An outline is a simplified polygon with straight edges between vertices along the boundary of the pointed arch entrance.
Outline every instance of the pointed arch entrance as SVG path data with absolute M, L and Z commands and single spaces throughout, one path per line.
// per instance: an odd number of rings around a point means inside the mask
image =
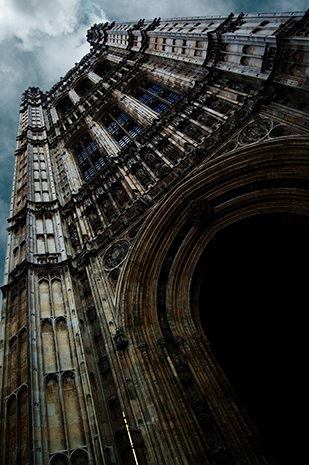
M 242 332 L 245 310 L 239 315 L 235 329 L 225 315 L 218 316 L 219 299 L 223 293 L 230 295 L 237 285 L 248 304 L 255 308 L 247 325 L 261 332 L 264 324 L 257 326 L 256 320 L 269 321 L 269 311 L 262 312 L 261 307 L 266 300 L 252 299 L 251 294 L 259 295 L 259 287 L 250 290 L 248 264 L 238 262 L 249 257 L 259 271 L 259 276 L 267 273 L 272 284 L 267 291 L 276 284 L 271 277 L 283 269 L 280 252 L 284 248 L 286 256 L 301 255 L 306 243 L 309 221 L 307 167 L 308 159 L 305 146 L 292 140 L 286 143 L 283 157 L 281 142 L 265 143 L 230 156 L 226 155 L 210 161 L 177 186 L 154 211 L 142 226 L 123 269 L 118 289 L 119 326 L 125 330 L 128 342 L 127 351 L 127 369 L 134 370 L 141 381 L 144 399 L 151 405 L 155 416 L 166 429 L 164 444 L 158 441 L 158 449 L 169 455 L 169 461 L 181 456 L 194 459 L 196 464 L 231 463 L 256 465 L 274 463 L 258 433 L 259 428 L 251 412 L 247 414 L 244 400 L 236 395 L 233 381 L 215 351 L 216 344 L 228 352 L 231 345 L 236 345 L 234 339 L 240 339 L 241 350 L 248 343 L 239 337 L 242 333 L 253 339 L 249 330 Z M 287 412 L 295 407 L 295 401 L 277 385 L 272 396 L 281 396 L 282 410 Z M 268 257 L 279 243 L 279 249 L 275 254 L 274 263 L 281 263 L 274 273 L 265 258 L 257 265 L 257 260 L 265 248 Z M 229 257 L 223 245 L 226 239 L 226 250 L 235 253 L 230 255 L 231 267 L 223 263 L 216 274 L 211 269 L 219 260 L 215 252 L 222 250 L 223 258 Z M 287 361 L 290 339 L 287 335 L 275 344 L 281 347 L 280 354 Z M 238 266 L 243 270 L 240 287 L 236 281 L 228 288 Z M 224 337 L 223 325 L 235 335 L 227 345 Z M 230 305 L 228 300 L 220 304 L 231 315 L 237 301 Z M 270 335 L 277 332 L 279 325 L 275 319 L 268 326 Z M 293 371 L 297 364 L 293 360 L 291 370 L 284 365 L 286 376 L 297 376 Z M 300 244 L 296 252 L 289 251 L 287 243 Z M 278 289 L 271 298 L 273 307 L 278 301 Z M 157 440 L 152 430 L 148 428 L 149 441 Z M 263 338 L 258 338 L 252 348 L 263 345 Z M 290 309 L 284 332 L 289 330 L 288 322 L 293 313 Z M 292 439 L 293 425 L 285 425 Z M 293 302 L 293 292 L 288 300 L 291 308 Z M 214 290 L 211 307 L 209 302 L 212 291 L 211 286 Z M 283 313 L 289 312 L 286 308 L 278 317 L 284 320 Z M 241 246 L 246 246 L 241 253 L 236 250 Z M 296 268 L 290 261 L 286 268 Z M 214 350 L 210 348 L 208 339 L 213 342 Z M 175 444 L 175 433 L 180 441 Z M 206 310 L 201 318 L 201 308 Z M 288 235 L 281 235 L 284 228 Z M 281 384 L 287 379 L 282 375 Z M 223 281 L 223 269 L 227 273 Z M 255 277 L 251 280 L 255 283 L 259 280 Z M 208 326 L 215 328 L 211 333 Z
M 305 453 L 300 444 L 296 451 L 294 445 L 302 435 L 301 414 L 305 400 L 304 394 L 305 378 L 304 371 L 306 352 L 306 326 L 303 312 L 306 307 L 309 254 L 309 225 L 307 220 L 292 215 L 284 216 L 272 214 L 240 222 L 219 232 L 207 246 L 195 271 L 195 283 L 192 287 L 192 292 L 198 292 L 200 322 L 205 335 L 220 366 L 235 391 L 240 403 L 245 409 L 277 464 L 304 459 Z M 286 425 L 293 425 L 292 429 Z

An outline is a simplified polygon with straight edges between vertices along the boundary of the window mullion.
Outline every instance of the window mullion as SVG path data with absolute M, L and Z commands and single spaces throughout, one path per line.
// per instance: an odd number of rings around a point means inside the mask
M 80 143 L 86 155 L 87 159 L 85 162 L 88 162 L 88 166 L 85 170 L 85 165 L 82 169 L 82 172 L 85 179 L 87 181 L 93 177 L 96 173 L 97 171 L 95 167 L 90 158 L 89 154 L 83 141 L 80 141 Z M 91 172 L 92 170 L 92 174 Z
M 159 92 L 155 94 L 148 90 L 147 90 L 141 86 L 139 86 L 140 91 L 141 90 L 152 97 L 152 99 L 156 99 L 163 103 L 164 103 L 170 106 L 172 105 L 172 103 L 165 99 L 161 96 L 160 97 L 160 93 L 162 93 L 167 90 L 162 88 Z
M 151 96 L 152 98 L 156 96 L 158 94 L 153 94 L 151 91 L 147 90 L 141 86 L 138 86 L 138 90 L 143 92 Z
M 84 141 L 80 141 L 80 143 L 87 157 L 87 160 L 91 167 L 96 171 L 93 163 L 87 149 L 86 148 L 86 147 L 83 142 Z
M 159 93 L 155 94 L 148 90 L 147 90 L 140 86 L 139 89 L 143 91 L 145 93 L 151 96 L 152 98 L 150 102 L 154 100 L 155 99 L 157 99 L 163 103 L 168 103 L 166 104 L 170 105 L 172 104 L 164 99 L 165 98 L 160 97 Z M 163 89 L 159 92 L 161 92 L 165 89 Z
M 122 129 L 122 125 L 116 120 L 112 114 L 108 113 L 108 118 L 109 118 L 115 123 L 118 128 L 118 129 L 114 131 L 116 132 L 110 133 L 111 135 L 112 136 L 119 131 L 119 129 L 121 130 Z M 107 129 L 108 131 L 108 129 L 107 125 L 105 125 Z
M 113 116 L 109 114 L 109 115 L 114 122 L 116 123 L 120 130 L 121 130 L 132 140 L 134 139 L 130 134 L 125 128 L 124 125 L 120 124 Z M 131 119 L 130 116 L 129 118 L 124 124 L 128 123 Z

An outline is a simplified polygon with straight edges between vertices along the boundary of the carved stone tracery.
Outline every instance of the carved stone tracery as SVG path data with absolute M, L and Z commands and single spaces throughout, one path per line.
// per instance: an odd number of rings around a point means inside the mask
M 189 204 L 188 209 L 188 215 L 189 219 L 195 224 L 198 225 L 202 225 L 206 223 L 211 218 L 212 210 L 209 203 L 206 199 L 200 199 L 196 200 L 192 200 Z
M 122 263 L 126 256 L 128 252 L 129 248 L 129 244 L 127 241 L 123 240 L 119 241 L 112 246 L 105 254 L 103 260 L 104 268 L 108 271 L 113 269 L 117 267 Z
M 248 144 L 260 141 L 266 137 L 271 127 L 271 122 L 268 120 L 258 120 L 260 121 L 255 121 L 251 123 L 242 131 L 240 135 L 240 139 L 239 139 L 242 144 Z

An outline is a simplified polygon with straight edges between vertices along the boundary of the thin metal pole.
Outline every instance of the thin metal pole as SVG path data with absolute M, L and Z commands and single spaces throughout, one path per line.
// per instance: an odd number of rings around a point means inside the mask
M 128 435 L 130 444 L 132 449 L 133 454 L 136 465 L 139 465 L 138 462 L 132 439 L 130 432 L 129 426 L 127 422 L 126 417 L 124 412 L 122 412 L 122 413 L 124 420 L 124 421 Z

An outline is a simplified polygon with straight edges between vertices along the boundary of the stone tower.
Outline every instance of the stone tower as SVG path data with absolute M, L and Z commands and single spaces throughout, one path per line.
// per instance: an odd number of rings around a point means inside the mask
M 256 464 L 291 463 L 300 463 L 303 456 L 300 423 L 305 322 L 301 319 L 308 273 L 309 184 L 308 180 L 309 76 L 309 13 L 303 12 L 171 19 L 94 25 L 87 34 L 92 50 L 47 93 L 30 87 L 22 98 L 9 226 L 0 340 L 1 431 L 0 464 L 39 465 L 121 465 Z

